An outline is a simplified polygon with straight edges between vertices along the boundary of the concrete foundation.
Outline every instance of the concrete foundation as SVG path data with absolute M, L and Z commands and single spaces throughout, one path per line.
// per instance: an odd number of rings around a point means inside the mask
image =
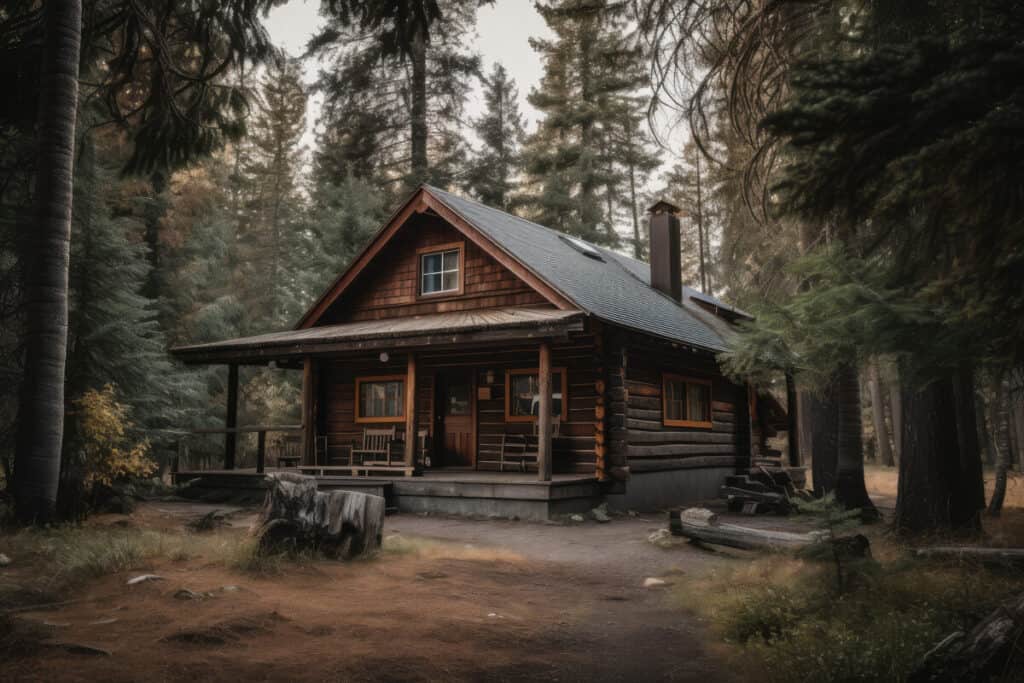
M 709 468 L 705 469 L 686 469 L 641 473 L 633 473 L 625 484 L 625 491 L 621 493 L 610 493 L 605 496 L 609 508 L 617 510 L 633 510 L 643 512 L 656 511 L 718 497 L 720 487 L 724 482 L 725 477 L 735 472 L 734 468 Z

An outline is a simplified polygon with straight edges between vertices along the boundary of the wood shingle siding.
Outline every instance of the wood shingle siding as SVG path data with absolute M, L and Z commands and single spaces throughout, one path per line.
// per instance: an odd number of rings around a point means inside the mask
M 495 308 L 510 306 L 549 305 L 541 295 L 438 217 L 421 213 L 410 219 L 410 224 L 393 239 L 338 302 L 327 310 L 317 324 L 328 324 L 383 319 L 452 311 Z M 419 256 L 427 249 L 463 242 L 462 275 L 462 291 L 457 293 L 419 296 Z

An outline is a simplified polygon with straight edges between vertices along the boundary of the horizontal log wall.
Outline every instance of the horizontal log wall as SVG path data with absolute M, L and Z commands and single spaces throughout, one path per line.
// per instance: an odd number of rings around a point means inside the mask
M 489 388 L 491 399 L 477 401 L 477 451 L 482 443 L 491 443 L 500 434 L 532 434 L 533 424 L 528 422 L 505 422 L 505 369 L 538 367 L 538 346 L 497 346 L 492 347 L 430 351 L 417 354 L 417 423 L 419 429 L 429 428 L 433 432 L 434 374 L 442 368 L 464 368 L 474 371 L 477 388 Z M 597 406 L 596 381 L 599 375 L 594 362 L 594 338 L 590 335 L 576 335 L 570 341 L 552 344 L 552 366 L 567 368 L 568 398 L 568 419 L 560 424 L 559 437 L 554 440 L 554 472 L 595 473 L 595 410 Z M 394 352 L 387 363 L 381 363 L 377 356 L 362 356 L 349 359 L 322 361 L 322 387 L 321 434 L 326 433 L 331 444 L 351 444 L 361 440 L 364 427 L 387 428 L 390 424 L 356 424 L 355 419 L 355 380 L 356 376 L 405 374 L 406 358 L 404 354 Z M 397 432 L 400 436 L 405 429 L 402 421 L 395 421 Z M 487 384 L 488 370 L 492 373 L 495 382 Z
M 362 356 L 344 360 L 321 360 L 321 397 L 320 436 L 327 435 L 329 445 L 361 443 L 364 428 L 388 428 L 394 423 L 398 438 L 404 438 L 404 419 L 400 418 L 393 423 L 364 424 L 355 422 L 355 378 L 363 376 L 402 375 L 406 373 L 406 355 L 397 353 L 390 356 L 388 363 L 381 363 L 378 356 Z M 422 429 L 432 426 L 433 396 L 433 375 L 419 371 L 417 377 L 417 428 Z
M 320 324 L 382 319 L 451 311 L 545 304 L 546 300 L 510 271 L 498 263 L 460 233 L 436 216 L 420 215 L 413 218 L 367 268 L 341 299 L 326 312 Z M 419 248 L 449 244 L 464 242 L 464 287 L 462 294 L 418 297 Z
M 624 424 L 619 431 L 619 449 L 624 451 L 630 473 L 704 467 L 735 467 L 737 462 L 737 401 L 743 398 L 742 389 L 722 376 L 713 358 L 684 349 L 677 349 L 632 335 L 624 341 L 625 355 L 620 372 L 623 400 L 619 403 L 625 407 Z M 663 425 L 662 376 L 664 372 L 712 380 L 712 428 L 677 427 Z

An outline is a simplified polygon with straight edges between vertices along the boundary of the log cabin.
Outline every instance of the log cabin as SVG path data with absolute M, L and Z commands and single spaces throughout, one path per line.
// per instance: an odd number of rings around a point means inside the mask
M 650 265 L 434 187 L 422 186 L 401 206 L 291 330 L 172 349 L 186 363 L 228 365 L 229 383 L 224 470 L 233 471 L 235 454 L 238 365 L 266 365 L 302 370 L 302 418 L 296 467 L 319 477 L 323 486 L 378 488 L 400 509 L 509 516 L 542 519 L 558 513 L 584 511 L 603 501 L 617 509 L 651 510 L 716 496 L 724 478 L 748 467 L 769 426 L 759 421 L 757 393 L 723 376 L 715 357 L 728 346 L 733 324 L 746 313 L 681 284 L 679 210 L 663 201 L 650 208 Z M 256 475 L 264 471 L 262 440 Z

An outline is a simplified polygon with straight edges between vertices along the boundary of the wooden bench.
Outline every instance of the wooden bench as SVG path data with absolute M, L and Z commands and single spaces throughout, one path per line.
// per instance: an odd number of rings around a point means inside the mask
M 504 471 L 506 466 L 513 467 L 522 472 L 527 472 L 527 465 L 537 463 L 539 449 L 538 440 L 538 426 L 535 421 L 532 435 L 503 433 L 489 438 L 485 441 L 482 437 L 478 452 L 477 460 L 478 464 L 498 465 L 498 472 Z M 552 438 L 558 438 L 560 420 L 555 417 L 552 421 Z
M 300 472 L 324 476 L 330 474 L 347 474 L 351 476 L 368 476 L 372 474 L 401 474 L 411 477 L 417 469 L 413 466 L 407 466 L 403 460 L 395 461 L 393 453 L 396 446 L 403 443 L 396 440 L 396 428 L 393 426 L 389 428 L 364 429 L 361 447 L 349 449 L 348 464 L 342 465 L 326 464 L 300 467 Z M 338 446 L 331 444 L 325 437 L 324 446 L 325 455 L 330 449 Z

